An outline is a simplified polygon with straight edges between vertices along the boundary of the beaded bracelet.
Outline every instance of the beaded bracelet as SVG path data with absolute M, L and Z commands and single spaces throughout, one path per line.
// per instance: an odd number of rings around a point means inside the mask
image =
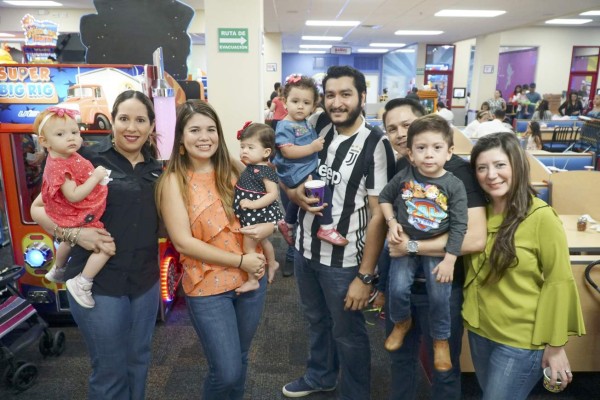
M 71 241 L 70 239 L 70 246 L 73 247 L 76 245 L 77 245 L 78 237 L 82 229 L 82 227 L 79 227 L 77 231 L 72 239 Z

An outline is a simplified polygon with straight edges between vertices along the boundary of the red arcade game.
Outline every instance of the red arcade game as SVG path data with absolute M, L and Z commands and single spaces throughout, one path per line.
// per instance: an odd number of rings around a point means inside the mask
M 130 65 L 26 65 L 0 65 L 0 169 L 6 200 L 6 210 L 14 260 L 16 264 L 25 266 L 26 272 L 20 280 L 21 293 L 43 314 L 58 317 L 70 313 L 65 284 L 56 284 L 45 279 L 44 275 L 52 267 L 56 248 L 52 238 L 33 221 L 30 214 L 31 203 L 40 192 L 45 154 L 38 144 L 32 129 L 33 122 L 38 113 L 49 106 L 57 104 L 67 108 L 74 108 L 80 111 L 84 146 L 92 146 L 101 138 L 109 134 L 110 111 L 116 95 L 126 89 L 144 90 L 148 88 L 143 67 Z M 161 239 L 159 245 L 159 264 L 161 280 L 161 297 L 160 318 L 164 318 L 175 297 L 182 273 L 178 255 L 166 239 Z

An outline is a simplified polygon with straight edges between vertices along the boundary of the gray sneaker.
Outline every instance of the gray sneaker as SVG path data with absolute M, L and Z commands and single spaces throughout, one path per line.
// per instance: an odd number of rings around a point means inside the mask
M 66 281 L 66 285 L 69 292 L 77 303 L 81 306 L 85 308 L 92 308 L 95 306 L 95 302 L 92 296 L 91 290 L 93 283 L 86 280 L 80 274 L 73 278 Z
M 66 267 L 56 267 L 55 265 L 45 274 L 45 278 L 50 281 L 56 283 L 63 283 L 65 282 L 64 277 L 66 269 Z

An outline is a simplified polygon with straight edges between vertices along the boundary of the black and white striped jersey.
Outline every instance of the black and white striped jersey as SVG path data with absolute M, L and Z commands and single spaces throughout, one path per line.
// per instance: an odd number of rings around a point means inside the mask
M 394 174 L 395 161 L 391 145 L 382 131 L 363 122 L 357 132 L 351 136 L 339 135 L 325 112 L 311 117 L 310 121 L 315 127 L 318 135 L 325 138 L 324 148 L 319 155 L 319 166 L 317 171 L 321 178 L 330 186 L 333 195 L 332 206 L 333 221 L 336 228 L 350 243 L 345 247 L 335 246 L 317 239 L 316 234 L 319 226 L 313 214 L 300 211 L 296 246 L 304 257 L 332 267 L 354 267 L 360 264 L 365 244 L 367 225 L 371 216 L 368 200 L 368 196 L 377 196 Z

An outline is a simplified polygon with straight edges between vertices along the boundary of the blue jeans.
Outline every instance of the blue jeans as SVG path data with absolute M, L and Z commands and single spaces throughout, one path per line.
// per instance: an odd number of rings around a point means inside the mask
M 366 328 L 364 316 L 361 311 L 344 311 L 344 300 L 351 282 L 355 279 L 359 267 L 341 268 L 330 267 L 307 259 L 296 250 L 295 259 L 295 273 L 303 312 L 309 323 L 309 354 L 304 380 L 314 389 L 335 387 L 337 383 L 338 373 L 341 372 L 339 391 L 341 399 L 353 399 L 364 400 L 370 398 L 370 387 L 371 357 L 369 339 Z
M 478 382 L 483 392 L 483 400 L 524 400 L 543 375 L 541 364 L 543 350 L 531 350 L 517 348 L 495 342 L 469 331 L 468 335 L 471 355 Z
M 84 338 L 91 359 L 92 373 L 89 379 L 89 399 L 119 399 L 143 400 L 145 396 L 145 386 L 150 363 L 152 338 L 157 316 L 160 294 L 158 281 L 150 290 L 139 296 L 123 296 L 117 297 L 94 295 L 95 307 L 90 309 L 81 307 L 67 291 L 72 315 Z
M 378 260 L 377 267 L 378 281 L 376 285 L 376 289 L 381 292 L 386 292 L 391 261 L 391 258 L 389 252 L 389 247 L 388 240 L 386 239 Z
M 426 283 L 427 292 L 429 297 L 429 312 L 430 334 L 434 340 L 449 339 L 451 325 L 449 300 L 451 293 L 452 283 L 444 283 L 436 282 L 436 277 L 432 273 L 433 269 L 443 260 L 439 257 L 421 256 L 403 256 L 405 257 L 392 258 L 389 273 L 389 288 L 386 300 L 389 304 L 390 319 L 394 322 L 401 322 L 411 317 L 411 287 L 418 269 L 422 267 Z
M 186 296 L 186 301 L 191 320 L 200 340 L 209 368 L 209 373 L 204 382 L 203 395 L 203 400 L 243 400 L 248 360 L 248 352 L 260 321 L 264 306 L 266 294 L 266 275 L 260 281 L 260 287 L 256 290 L 238 295 L 233 291 L 211 296 Z
M 397 351 L 390 353 L 391 367 L 390 400 L 409 400 L 417 398 L 418 373 L 420 369 L 419 356 L 421 341 L 423 339 L 429 365 L 433 366 L 432 338 L 430 333 L 429 308 L 429 301 L 424 283 L 416 283 L 413 287 L 413 292 L 411 296 L 411 312 L 413 319 L 413 326 L 405 337 L 403 346 Z M 431 398 L 446 400 L 461 400 L 461 383 L 460 354 L 462 346 L 463 324 L 461 312 L 463 297 L 462 288 L 457 285 L 452 287 L 450 299 L 451 334 L 449 340 L 452 369 L 446 372 L 441 372 L 432 368 L 433 376 Z M 386 310 L 386 330 L 388 335 L 394 326 Z M 390 303 L 386 301 L 386 309 Z

